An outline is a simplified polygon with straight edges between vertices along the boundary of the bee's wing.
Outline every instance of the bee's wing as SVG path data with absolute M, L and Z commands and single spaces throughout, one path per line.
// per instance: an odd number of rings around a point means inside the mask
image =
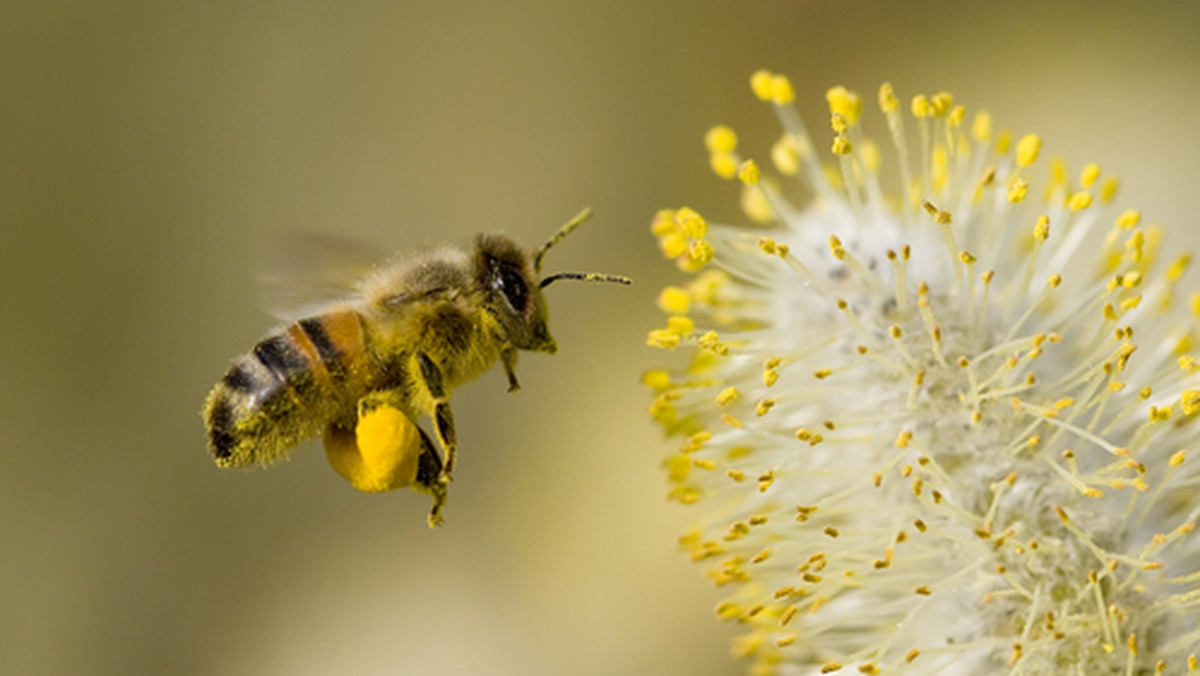
M 343 236 L 313 233 L 290 233 L 275 239 L 259 278 L 263 305 L 274 316 L 285 321 L 292 321 L 313 314 L 355 293 L 359 282 L 386 259 L 386 252 L 371 244 Z

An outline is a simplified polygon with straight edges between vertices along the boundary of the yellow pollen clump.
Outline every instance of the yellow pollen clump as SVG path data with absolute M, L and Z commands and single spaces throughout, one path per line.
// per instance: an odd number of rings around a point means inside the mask
M 1080 184 L 1087 189 L 1093 186 L 1100 176 L 1101 170 L 1099 166 L 1093 163 L 1088 164 L 1082 169 L 1080 179 Z
M 422 446 L 419 439 L 419 428 L 399 410 L 388 405 L 382 405 L 363 413 L 357 422 L 353 444 L 326 443 L 326 451 L 331 466 L 357 489 L 366 492 L 381 492 L 410 485 L 416 476 L 417 462 Z
M 1037 160 L 1041 146 L 1041 138 L 1035 134 L 1030 134 L 1025 136 L 1018 142 L 1016 150 L 1016 159 L 1018 167 L 1024 168 L 1029 166 Z
M 836 155 L 846 155 L 852 153 L 852 146 L 848 139 L 840 135 L 835 138 L 832 147 L 832 152 Z

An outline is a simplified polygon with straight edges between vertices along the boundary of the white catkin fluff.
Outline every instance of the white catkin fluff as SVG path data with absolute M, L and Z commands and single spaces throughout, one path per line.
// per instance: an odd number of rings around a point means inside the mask
M 1116 182 L 1089 164 L 1073 177 L 1056 161 L 1045 179 L 1039 137 L 994 133 L 986 112 L 969 122 L 948 93 L 915 98 L 906 116 L 888 84 L 879 93 L 896 161 L 887 165 L 860 125 L 860 98 L 841 87 L 828 92 L 834 130 L 833 155 L 818 151 L 791 104 L 794 94 L 787 78 L 759 71 L 751 86 L 776 112 L 785 132 L 771 153 L 778 181 L 741 156 L 732 129 L 715 127 L 706 139 L 714 172 L 743 184 L 742 206 L 756 227 L 710 224 L 690 207 L 660 211 L 651 226 L 665 255 L 694 276 L 659 296 L 668 324 L 649 333 L 649 344 L 687 354 L 685 367 L 650 371 L 643 380 L 655 393 L 650 414 L 681 442 L 665 463 L 673 499 L 688 505 L 694 523 L 679 542 L 727 596 L 714 612 L 744 628 L 733 649 L 759 674 L 867 673 L 912 674 L 1116 674 L 1193 673 L 1200 644 L 1200 463 L 1194 458 L 1200 402 L 1192 318 L 1177 310 L 1176 288 L 1191 258 L 1164 251 L 1160 229 L 1143 225 L 1140 212 L 1115 208 Z M 905 185 L 904 196 L 888 196 L 886 184 Z M 787 201 L 803 191 L 807 207 Z

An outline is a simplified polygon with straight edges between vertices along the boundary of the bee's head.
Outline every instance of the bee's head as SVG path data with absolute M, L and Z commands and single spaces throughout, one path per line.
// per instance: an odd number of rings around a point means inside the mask
M 528 255 L 511 238 L 498 234 L 479 235 L 476 242 L 475 267 L 478 283 L 487 296 L 486 307 L 502 326 L 508 342 L 518 349 L 554 353 L 558 347 L 548 329 L 546 304 Z
M 542 260 L 546 251 L 590 217 L 592 213 L 590 209 L 584 209 L 530 256 L 511 239 L 503 235 L 480 235 L 477 241 L 475 266 L 478 283 L 488 296 L 486 305 L 504 328 L 509 342 L 516 348 L 553 354 L 558 348 L 548 329 L 548 315 L 542 289 L 556 280 L 571 279 L 586 281 L 601 281 L 630 284 L 630 279 L 616 275 L 568 272 L 555 274 L 539 279 Z

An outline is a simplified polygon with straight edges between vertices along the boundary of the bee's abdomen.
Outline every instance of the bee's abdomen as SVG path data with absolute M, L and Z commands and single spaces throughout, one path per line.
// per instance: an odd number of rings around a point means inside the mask
M 353 310 L 341 310 L 301 320 L 262 340 L 249 352 L 239 357 L 209 395 L 204 412 L 210 448 L 218 465 L 228 467 L 268 464 L 284 455 L 293 447 L 319 433 L 350 402 L 356 399 L 365 377 L 368 360 L 361 317 Z

